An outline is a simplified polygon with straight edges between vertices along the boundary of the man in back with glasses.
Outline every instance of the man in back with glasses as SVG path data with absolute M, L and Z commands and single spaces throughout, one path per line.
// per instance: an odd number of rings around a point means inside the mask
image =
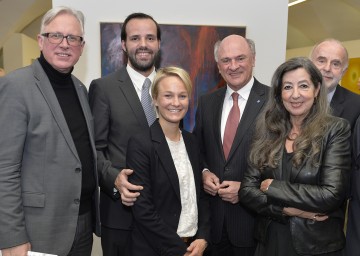
M 81 55 L 84 47 L 84 18 L 82 12 L 66 7 L 56 7 L 45 14 L 42 21 L 38 42 L 42 54 L 32 65 L 17 70 L 0 79 L 0 148 L 0 246 L 3 256 L 14 255 L 27 255 L 28 250 L 59 255 L 91 255 L 93 232 L 99 235 L 99 199 L 96 153 L 94 144 L 91 112 L 88 104 L 86 88 L 71 72 Z

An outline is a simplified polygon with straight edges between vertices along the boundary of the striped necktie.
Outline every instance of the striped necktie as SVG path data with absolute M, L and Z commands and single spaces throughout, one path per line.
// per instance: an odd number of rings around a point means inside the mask
M 238 105 L 238 100 L 239 94 L 235 92 L 231 95 L 233 99 L 233 105 L 229 113 L 226 123 L 223 140 L 223 147 L 225 158 L 226 159 L 227 159 L 232 145 L 234 140 L 238 125 L 239 125 L 240 115 L 240 109 Z
M 151 85 L 151 82 L 149 78 L 146 78 L 142 87 L 141 98 L 141 103 L 145 113 L 147 120 L 149 126 L 151 126 L 156 119 L 156 114 L 154 108 L 154 107 L 152 104 L 152 99 L 149 93 L 149 89 Z

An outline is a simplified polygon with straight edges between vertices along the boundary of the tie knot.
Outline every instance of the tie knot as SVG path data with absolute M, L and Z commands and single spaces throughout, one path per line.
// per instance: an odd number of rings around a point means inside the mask
M 239 94 L 237 92 L 233 92 L 231 96 L 232 96 L 234 102 L 237 102 L 239 97 Z
M 143 84 L 143 88 L 141 89 L 149 89 L 149 88 L 151 84 L 151 80 L 148 78 L 146 78 Z

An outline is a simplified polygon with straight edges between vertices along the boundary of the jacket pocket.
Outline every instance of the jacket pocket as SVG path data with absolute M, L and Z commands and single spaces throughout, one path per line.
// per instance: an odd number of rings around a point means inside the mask
M 27 192 L 23 193 L 22 192 L 23 206 L 28 207 L 38 207 L 40 208 L 45 206 L 45 196 L 44 194 L 36 193 L 25 193 Z

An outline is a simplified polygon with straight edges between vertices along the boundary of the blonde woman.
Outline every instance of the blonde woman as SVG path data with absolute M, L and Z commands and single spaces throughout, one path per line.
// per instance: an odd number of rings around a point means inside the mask
M 132 256 L 178 255 L 202 255 L 207 245 L 209 233 L 209 211 L 202 187 L 199 150 L 195 137 L 186 131 L 179 128 L 179 124 L 187 112 L 192 88 L 191 81 L 187 72 L 180 68 L 174 67 L 167 67 L 157 71 L 153 84 L 152 91 L 153 102 L 157 110 L 158 118 L 150 128 L 150 133 L 147 131 L 130 139 L 127 154 L 127 167 L 135 171 L 129 178 L 131 183 L 143 186 L 141 193 L 132 207 L 134 219 L 134 229 L 132 233 L 132 243 L 131 250 Z

